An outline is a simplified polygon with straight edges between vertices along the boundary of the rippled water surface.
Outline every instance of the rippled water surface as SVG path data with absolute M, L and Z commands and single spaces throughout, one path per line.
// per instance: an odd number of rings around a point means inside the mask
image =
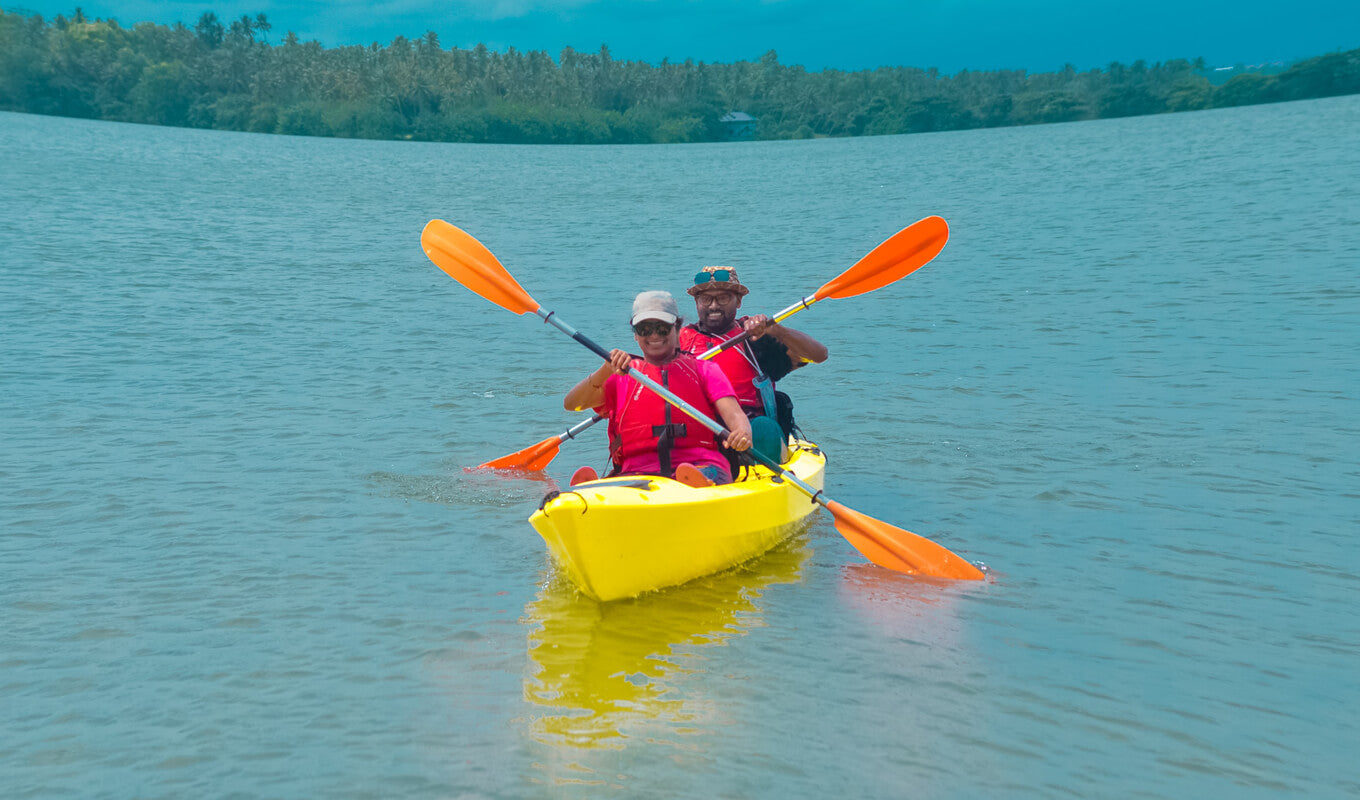
M 0 113 L 0 793 L 7 797 L 983 797 L 1346 797 L 1360 793 L 1360 603 L 1360 97 L 1200 113 L 940 135 L 705 146 L 554 148 L 363 142 L 190 131 Z M 847 505 L 922 534 L 992 568 L 987 583 L 942 585 L 868 567 L 822 514 L 787 545 L 742 569 L 635 601 L 601 605 L 580 597 L 556 575 L 526 515 L 579 464 L 602 462 L 603 434 L 570 443 L 539 480 L 463 470 L 566 429 L 560 398 L 595 357 L 550 328 L 492 307 L 427 262 L 417 241 L 425 221 L 440 216 L 478 235 L 540 302 L 606 345 L 627 343 L 627 302 L 642 288 L 681 290 L 700 264 L 731 263 L 753 287 L 745 310 L 772 312 L 811 292 L 901 227 L 931 213 L 949 220 L 953 238 L 937 261 L 889 289 L 816 306 L 789 321 L 829 345 L 832 359 L 788 378 L 804 428 L 831 453 L 827 492 Z

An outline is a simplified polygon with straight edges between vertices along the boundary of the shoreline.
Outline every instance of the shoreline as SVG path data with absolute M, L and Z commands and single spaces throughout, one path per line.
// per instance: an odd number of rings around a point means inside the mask
M 1040 73 L 1012 70 L 943 74 L 933 69 L 889 67 L 849 72 L 786 66 L 772 50 L 756 61 L 727 63 L 616 61 L 606 46 L 591 54 L 565 48 L 556 60 L 541 51 L 442 48 L 433 32 L 413 41 L 399 36 L 386 46 L 324 48 L 288 33 L 278 45 L 264 40 L 271 29 L 263 15 L 223 24 L 209 11 L 194 26 L 145 23 L 124 29 L 116 20 L 30 16 L 0 11 L 0 54 L 7 55 L 6 80 L 0 83 L 0 110 L 177 127 L 334 138 L 499 144 L 652 144 L 838 138 L 1012 127 L 1237 107 L 1360 93 L 1360 49 L 1327 54 L 1222 80 L 1202 59 L 1108 64 L 1104 69 Z

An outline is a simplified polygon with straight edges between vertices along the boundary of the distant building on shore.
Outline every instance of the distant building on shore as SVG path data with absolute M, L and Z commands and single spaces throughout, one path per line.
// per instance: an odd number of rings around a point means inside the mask
M 732 111 L 721 117 L 719 121 L 722 125 L 727 140 L 746 140 L 754 137 L 757 119 L 742 111 Z

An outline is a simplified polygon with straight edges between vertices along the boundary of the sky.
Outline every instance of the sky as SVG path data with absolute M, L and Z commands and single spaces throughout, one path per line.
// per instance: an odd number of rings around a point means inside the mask
M 1239 0 L 1233 3 L 1205 0 L 697 0 L 401 0 L 317 2 L 313 0 L 250 0 L 213 3 L 139 0 L 25 0 L 11 5 L 0 0 L 5 11 L 31 10 L 50 18 L 80 5 L 89 17 L 114 17 L 125 26 L 140 21 L 193 23 L 207 10 L 225 20 L 265 13 L 274 28 L 268 39 L 277 43 L 288 30 L 328 46 L 389 42 L 399 34 L 413 39 L 433 30 L 444 47 L 471 47 L 480 42 L 493 49 L 545 50 L 556 59 L 563 46 L 591 52 L 606 44 L 615 60 L 728 62 L 755 59 L 774 49 L 784 65 L 851 70 L 888 66 L 934 67 L 950 75 L 960 70 L 1023 69 L 1033 72 L 1055 71 L 1070 63 L 1082 70 L 1123 62 L 1203 57 L 1211 67 L 1293 60 L 1360 47 L 1360 0 Z

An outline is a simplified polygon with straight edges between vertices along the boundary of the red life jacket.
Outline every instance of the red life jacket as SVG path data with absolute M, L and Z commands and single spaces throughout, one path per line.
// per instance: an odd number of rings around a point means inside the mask
M 658 449 L 659 436 L 653 428 L 666 423 L 666 409 L 671 409 L 671 423 L 685 425 L 684 435 L 675 435 L 672 447 L 718 450 L 715 435 L 700 423 L 681 410 L 674 408 L 657 394 L 640 383 L 625 378 L 623 384 L 624 392 L 616 400 L 616 407 L 609 410 L 609 436 L 616 463 L 634 455 Z M 680 353 L 677 357 L 663 366 L 654 365 L 644 359 L 634 358 L 630 363 L 630 367 L 641 372 L 696 408 L 716 419 L 718 415 L 712 401 L 706 395 L 700 378 L 698 361 L 686 353 Z
M 764 410 L 764 404 L 759 391 L 753 383 L 760 375 L 754 353 L 748 340 L 715 356 L 710 360 L 721 368 L 731 383 L 741 406 Z M 696 357 L 726 340 L 740 334 L 744 331 L 740 324 L 735 324 L 726 334 L 715 336 L 702 332 L 693 324 L 685 327 L 680 331 L 679 340 L 680 347 Z

